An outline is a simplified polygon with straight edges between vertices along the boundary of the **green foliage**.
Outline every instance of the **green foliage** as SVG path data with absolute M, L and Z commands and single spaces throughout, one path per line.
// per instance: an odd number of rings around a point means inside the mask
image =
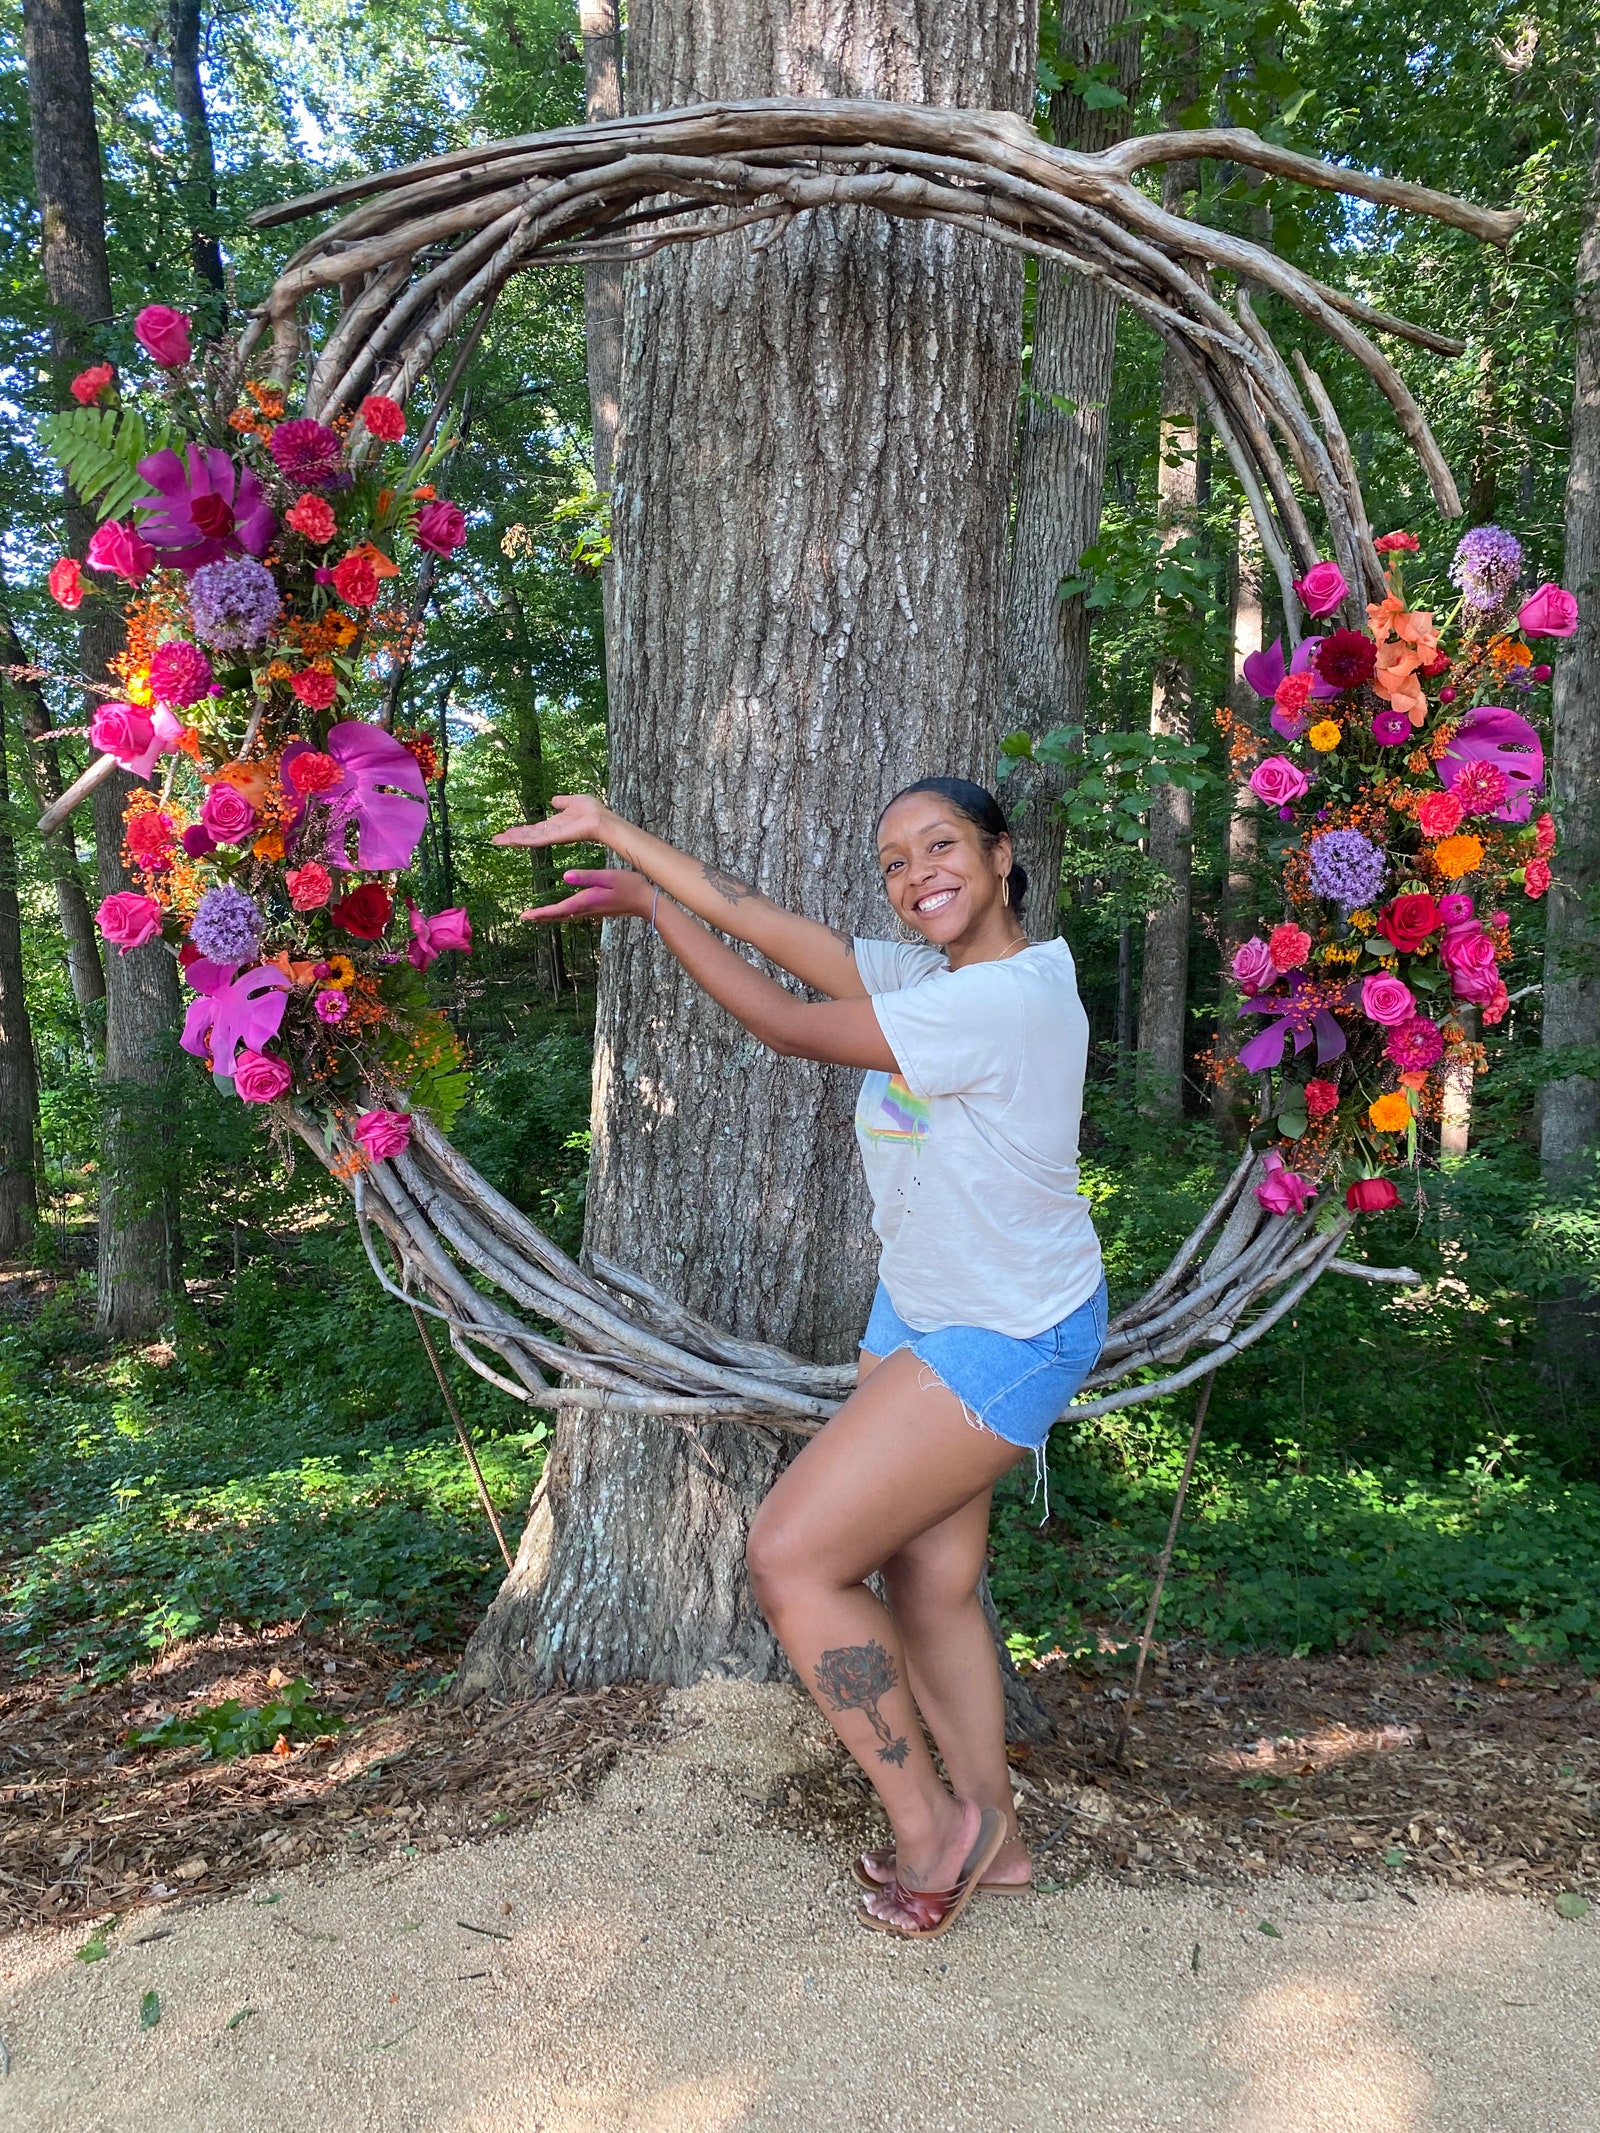
M 170 445 L 177 432 L 165 424 L 151 427 L 137 410 L 89 406 L 43 417 L 38 425 L 41 442 L 87 505 L 102 519 L 115 517 L 132 503 L 153 493 L 138 469 L 138 461 Z
M 226 1760 L 236 1756 L 263 1753 L 273 1748 L 280 1737 L 291 1743 L 325 1737 L 343 1728 L 345 1721 L 339 1714 L 317 1711 L 310 1682 L 298 1676 L 261 1706 L 245 1706 L 238 1697 L 172 1714 L 156 1726 L 134 1733 L 134 1745 L 155 1747 L 196 1746 L 202 1750 L 202 1759 Z

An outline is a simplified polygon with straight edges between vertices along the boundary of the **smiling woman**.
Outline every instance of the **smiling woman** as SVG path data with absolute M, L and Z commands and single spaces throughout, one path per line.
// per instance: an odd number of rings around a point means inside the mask
M 1043 1441 L 1095 1362 L 1107 1327 L 1105 1284 L 1087 1202 L 1078 1191 L 1077 1147 L 1088 1030 L 1066 942 L 1029 943 L 1017 915 L 1027 883 L 994 796 L 966 780 L 934 777 L 896 794 L 877 821 L 877 863 L 901 939 L 850 939 L 779 906 L 712 863 L 701 863 L 584 796 L 557 798 L 549 821 L 506 831 L 496 842 L 536 846 L 595 841 L 622 855 L 627 868 L 568 872 L 572 896 L 527 918 L 644 918 L 706 994 L 776 1053 L 865 1069 L 855 1124 L 881 1243 L 880 1284 L 862 1340 L 857 1389 L 779 1478 L 752 1525 L 747 1559 L 757 1595 L 790 1660 L 878 1790 L 895 1831 L 895 1847 L 857 1861 L 863 1924 L 909 1938 L 944 1932 L 977 1888 L 1025 1889 L 1032 1869 L 1018 1837 L 1003 1739 L 1003 1699 L 996 1655 L 979 1599 L 993 1482 Z M 706 929 L 744 941 L 826 999 L 799 999 Z M 918 1719 L 919 1709 L 944 1757 L 950 1788 L 936 1774 Z M 889 1606 L 866 1588 L 880 1572 Z

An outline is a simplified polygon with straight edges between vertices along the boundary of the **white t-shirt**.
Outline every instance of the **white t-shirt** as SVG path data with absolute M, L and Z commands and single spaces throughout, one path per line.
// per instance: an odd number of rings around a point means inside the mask
M 1088 1202 L 1079 1191 L 1078 1144 L 1089 1029 L 1069 948 L 1059 939 L 953 971 L 929 944 L 856 939 L 854 956 L 900 1073 L 872 1070 L 864 1076 L 855 1122 L 882 1249 L 879 1274 L 901 1319 L 920 1332 L 964 1323 L 1026 1339 L 1058 1323 L 1095 1294 L 1103 1269 Z

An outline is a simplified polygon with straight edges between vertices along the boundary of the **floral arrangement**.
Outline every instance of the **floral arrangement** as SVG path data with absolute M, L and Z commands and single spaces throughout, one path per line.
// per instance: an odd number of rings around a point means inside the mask
M 61 558 L 50 572 L 50 592 L 66 608 L 109 597 L 122 608 L 126 647 L 113 663 L 122 693 L 93 712 L 91 746 L 142 781 L 125 808 L 125 862 L 138 886 L 106 897 L 97 915 L 104 940 L 124 953 L 160 938 L 177 957 L 190 996 L 180 1042 L 245 1103 L 267 1105 L 292 1094 L 337 1116 L 383 1095 L 354 1121 L 354 1139 L 372 1160 L 397 1153 L 409 1139 L 411 1106 L 424 1105 L 447 1127 L 466 1085 L 453 1033 L 428 1001 L 421 974 L 442 952 L 471 950 L 471 926 L 462 908 L 426 915 L 404 890 L 439 761 L 426 735 L 391 733 L 372 712 L 383 678 L 410 655 L 422 603 L 405 598 L 407 568 L 435 570 L 466 541 L 465 515 L 429 481 L 449 443 L 405 457 L 406 411 L 380 392 L 334 424 L 288 415 L 281 389 L 239 375 L 224 353 L 197 362 L 186 315 L 156 304 L 138 314 L 134 334 L 159 373 L 155 416 L 123 399 L 111 364 L 95 364 L 71 383 L 78 410 L 53 420 L 45 439 L 67 475 L 102 515 L 84 558 Z
M 1269 842 L 1281 881 L 1282 907 L 1233 953 L 1239 1017 L 1257 1023 L 1215 1071 L 1258 1076 L 1275 1132 L 1257 1197 L 1273 1213 L 1303 1213 L 1327 1179 L 1347 1178 L 1346 1207 L 1370 1213 L 1398 1204 L 1392 1170 L 1417 1163 L 1426 1128 L 1441 1117 L 1449 1079 L 1473 1074 L 1483 1061 L 1473 1022 L 1499 1023 L 1510 1005 L 1506 973 L 1516 953 L 1513 911 L 1549 888 L 1555 823 L 1538 805 L 1546 774 L 1539 730 L 1504 698 L 1530 699 L 1552 677 L 1527 640 L 1571 637 L 1577 626 L 1577 601 L 1558 586 L 1545 583 L 1518 604 L 1522 545 L 1501 527 L 1480 526 L 1459 542 L 1450 573 L 1459 598 L 1443 622 L 1408 606 L 1403 575 L 1417 538 L 1395 531 L 1374 543 L 1385 564 L 1386 596 L 1365 608 L 1366 628 L 1338 626 L 1302 641 L 1286 664 L 1281 641 L 1245 662 L 1245 678 L 1270 708 L 1271 741 L 1230 720 L 1235 767 L 1283 829 Z M 1339 568 L 1323 561 L 1295 584 L 1310 616 L 1325 623 L 1350 599 Z

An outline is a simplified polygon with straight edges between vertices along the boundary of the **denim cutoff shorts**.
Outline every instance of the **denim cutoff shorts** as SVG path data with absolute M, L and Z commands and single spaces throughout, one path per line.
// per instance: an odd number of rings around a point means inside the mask
M 1026 1340 L 967 1324 L 918 1333 L 899 1317 L 883 1284 L 879 1283 L 861 1347 L 881 1359 L 907 1348 L 963 1403 L 969 1419 L 1015 1446 L 1037 1452 L 1095 1364 L 1106 1333 L 1108 1296 L 1104 1277 L 1093 1296 L 1061 1322 Z

